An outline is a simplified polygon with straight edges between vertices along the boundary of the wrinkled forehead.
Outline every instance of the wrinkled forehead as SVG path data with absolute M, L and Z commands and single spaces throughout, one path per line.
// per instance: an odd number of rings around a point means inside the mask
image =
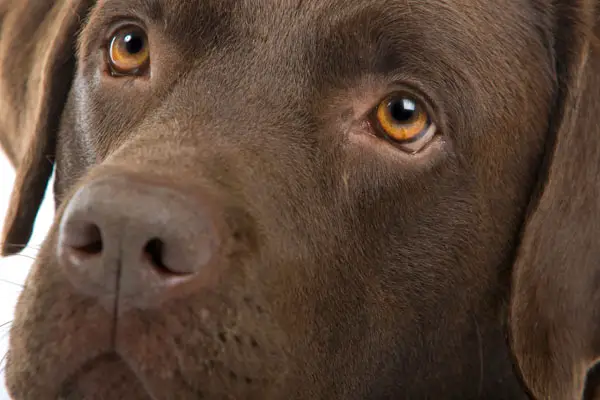
M 539 44 L 541 27 L 545 19 L 542 8 L 527 0 L 252 0 L 101 0 L 90 17 L 91 26 L 102 25 L 122 16 L 139 18 L 151 25 L 156 25 L 164 35 L 181 49 L 200 52 L 215 48 L 260 49 L 262 57 L 274 63 L 295 61 L 299 64 L 317 63 L 322 67 L 318 74 L 350 74 L 368 69 L 383 72 L 401 67 L 409 69 L 453 69 L 459 72 L 465 69 L 484 69 L 500 62 L 512 63 L 527 56 L 527 49 Z

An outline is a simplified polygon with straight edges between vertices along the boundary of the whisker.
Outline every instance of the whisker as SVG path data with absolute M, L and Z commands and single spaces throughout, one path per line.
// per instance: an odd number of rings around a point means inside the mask
M 480 328 L 476 318 L 473 313 L 472 317 L 475 327 L 477 336 L 477 340 L 479 357 L 479 379 L 478 392 L 480 396 L 483 392 L 484 376 L 484 360 L 483 347 L 482 336 Z
M 8 351 L 5 351 L 0 361 L 0 375 L 4 375 L 6 368 L 6 362 L 8 354 Z M 12 320 L 4 323 L 0 325 L 0 329 L 8 327 L 14 322 Z M 2 335 L 2 339 L 6 338 L 9 335 L 10 331 L 9 329 L 8 331 L 3 334 L 5 335 Z
M 37 251 L 41 250 L 41 244 L 37 245 L 29 244 L 22 244 L 7 242 L 3 243 L 0 243 L 0 246 L 8 246 L 22 250 L 23 249 L 32 249 Z
M 15 282 L 10 281 L 2 278 L 0 278 L 0 282 L 4 283 L 9 284 L 20 287 L 20 288 L 24 288 L 26 287 L 22 284 Z M 0 325 L 0 329 L 2 326 L 3 325 Z
M 15 254 L 12 256 L 17 257 L 21 257 L 35 261 L 37 258 L 34 256 L 32 256 L 24 254 Z
M 5 352 L 0 361 L 0 374 L 4 375 L 6 368 L 6 360 L 8 355 L 8 351 L 6 352 Z

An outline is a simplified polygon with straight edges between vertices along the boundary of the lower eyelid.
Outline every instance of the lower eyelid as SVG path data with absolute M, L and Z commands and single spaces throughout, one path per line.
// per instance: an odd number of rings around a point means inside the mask
M 433 140 L 434 136 L 438 134 L 437 127 L 434 122 L 430 124 L 426 131 L 423 135 L 413 142 L 399 143 L 398 146 L 406 149 L 411 151 L 411 154 L 415 154 L 415 153 L 423 150 L 429 145 L 429 141 Z
M 391 169 L 398 169 L 399 173 L 411 171 L 416 173 L 420 173 L 432 168 L 444 159 L 451 150 L 451 143 L 443 135 L 434 135 L 433 139 L 424 147 L 419 151 L 415 153 L 410 153 L 400 150 L 396 146 L 373 135 L 368 135 L 363 132 L 358 132 L 354 131 L 349 133 L 349 137 L 344 146 L 346 151 L 350 153 L 350 158 L 355 160 L 358 165 L 368 165 L 373 162 L 388 164 Z

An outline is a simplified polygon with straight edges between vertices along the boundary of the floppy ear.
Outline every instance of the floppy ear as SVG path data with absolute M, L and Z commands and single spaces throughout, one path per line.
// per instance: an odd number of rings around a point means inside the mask
M 587 375 L 600 359 L 600 46 L 598 20 L 600 3 L 596 0 L 560 0 L 555 11 L 557 23 L 555 49 L 559 83 L 555 116 L 549 136 L 549 146 L 540 178 L 539 190 L 530 208 L 513 272 L 512 293 L 509 327 L 512 349 L 523 379 L 535 398 L 547 400 L 581 399 L 584 395 Z
M 70 89 L 75 67 L 75 37 L 87 8 L 84 0 L 6 0 L 0 6 L 0 144 L 16 170 L 16 178 L 0 242 L 2 254 L 7 255 L 18 252 L 29 240 L 37 212 L 42 200 L 53 168 L 56 143 L 56 136 L 63 107 Z

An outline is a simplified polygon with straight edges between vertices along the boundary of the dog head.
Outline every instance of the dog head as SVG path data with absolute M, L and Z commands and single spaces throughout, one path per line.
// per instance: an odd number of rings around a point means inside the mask
M 260 399 L 523 398 L 527 391 L 541 399 L 581 398 L 588 376 L 599 355 L 597 245 L 600 142 L 594 139 L 600 132 L 600 51 L 594 31 L 598 15 L 595 1 L 509 1 L 291 1 L 58 0 L 47 2 L 18 0 L 3 3 L 0 43 L 0 141 L 18 172 L 2 240 L 5 255 L 16 252 L 26 242 L 54 165 L 57 218 L 33 267 L 17 308 L 7 366 L 7 381 L 14 398 L 255 398 Z

